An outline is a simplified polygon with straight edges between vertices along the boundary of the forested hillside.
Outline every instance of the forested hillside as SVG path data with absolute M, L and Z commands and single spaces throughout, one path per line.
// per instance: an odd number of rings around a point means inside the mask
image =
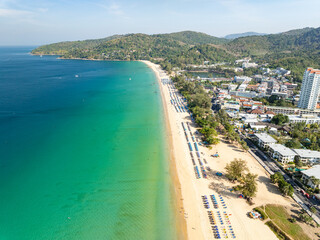
M 189 31 L 184 31 L 182 32 L 173 33 L 167 34 L 163 34 L 153 35 L 155 36 L 172 39 L 175 40 L 183 42 L 190 45 L 209 44 L 221 45 L 230 41 L 224 38 L 219 38 L 208 35 L 204 33 Z
M 78 58 L 91 59 L 114 60 L 149 60 L 161 63 L 169 68 L 176 66 L 183 68 L 189 64 L 203 64 L 204 60 L 211 63 L 224 62 L 232 62 L 237 58 L 250 57 L 259 63 L 268 63 L 273 67 L 283 67 L 292 70 L 294 76 L 298 81 L 301 80 L 302 74 L 306 67 L 320 67 L 320 28 L 303 28 L 305 29 L 292 30 L 284 33 L 255 36 L 242 37 L 232 40 L 233 41 L 215 37 L 202 33 L 189 31 L 167 34 L 157 34 L 153 35 L 139 34 L 117 35 L 102 39 L 70 42 L 64 42 L 42 46 L 32 51 L 33 54 L 52 54 L 61 55 L 62 58 Z
M 32 51 L 33 54 L 59 54 L 63 58 L 103 59 L 104 60 L 153 60 L 158 62 L 162 61 L 171 66 L 184 67 L 188 64 L 203 64 L 204 61 L 209 61 L 213 63 L 226 61 L 231 62 L 236 59 L 235 54 L 228 53 L 224 48 L 218 47 L 212 44 L 220 41 L 220 44 L 226 41 L 205 34 L 193 32 L 182 32 L 180 33 L 151 35 L 141 34 L 131 34 L 123 36 L 114 37 L 113 39 L 99 39 L 94 42 L 91 40 L 80 42 L 70 42 L 53 44 L 40 47 Z M 211 44 L 203 44 L 208 42 Z
M 86 49 L 93 48 L 104 42 L 105 42 L 123 37 L 123 35 L 114 35 L 112 36 L 100 39 L 87 40 L 81 41 L 69 41 L 57 43 L 46 45 L 41 46 L 32 51 L 33 54 L 52 55 L 63 55 L 67 53 L 68 51 L 76 49 Z

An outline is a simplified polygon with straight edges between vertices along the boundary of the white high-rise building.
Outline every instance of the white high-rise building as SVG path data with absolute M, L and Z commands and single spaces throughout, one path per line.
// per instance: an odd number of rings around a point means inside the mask
M 298 103 L 298 107 L 301 108 L 306 109 L 310 109 L 312 110 L 316 108 L 319 95 L 320 91 L 320 70 L 311 68 L 309 68 L 305 71 L 304 75 L 301 90 L 300 98 Z

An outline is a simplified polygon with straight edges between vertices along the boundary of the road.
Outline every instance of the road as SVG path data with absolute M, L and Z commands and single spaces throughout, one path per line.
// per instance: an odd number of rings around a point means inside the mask
M 240 132 L 240 137 L 245 140 L 247 144 L 249 147 L 249 152 L 264 168 L 269 174 L 274 174 L 275 172 L 279 172 L 283 175 L 285 180 L 293 186 L 294 190 L 293 199 L 305 210 L 306 210 L 309 215 L 312 216 L 315 221 L 319 224 L 320 224 L 319 202 L 318 201 L 313 199 L 309 199 L 303 195 L 300 191 L 300 187 L 295 183 L 291 177 L 290 177 L 283 171 L 281 169 L 271 158 L 266 155 L 251 142 L 246 136 L 241 133 Z M 309 209 L 311 206 L 315 206 L 317 210 L 316 214 L 312 214 Z

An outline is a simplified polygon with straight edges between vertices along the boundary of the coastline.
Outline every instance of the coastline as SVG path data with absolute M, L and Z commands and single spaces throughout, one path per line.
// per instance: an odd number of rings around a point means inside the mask
M 170 146 L 171 157 L 170 162 L 172 178 L 174 181 L 175 194 L 176 194 L 177 217 L 178 231 L 183 238 L 181 239 L 198 240 L 212 239 L 212 235 L 210 227 L 206 221 L 207 219 L 207 211 L 201 211 L 199 188 L 196 183 L 197 179 L 195 179 L 193 167 L 189 159 L 190 157 L 188 146 L 185 141 L 185 137 L 181 128 L 181 122 L 184 121 L 192 122 L 188 113 L 177 113 L 171 105 L 169 92 L 161 82 L 161 73 L 162 71 L 159 65 L 153 63 L 148 61 L 141 61 L 153 70 L 157 78 L 161 92 L 162 99 L 165 112 L 167 127 L 167 136 Z M 170 78 L 164 74 L 163 78 Z
M 178 239 L 184 240 L 185 239 L 189 239 L 188 237 L 186 225 L 186 221 L 183 214 L 180 213 L 184 207 L 182 201 L 181 183 L 179 179 L 177 174 L 177 170 L 175 162 L 175 157 L 173 145 L 173 140 L 171 132 L 171 125 L 169 117 L 169 110 L 167 106 L 167 102 L 164 93 L 163 87 L 161 83 L 161 79 L 160 74 L 155 64 L 148 61 L 142 61 L 141 62 L 145 63 L 148 67 L 152 69 L 157 79 L 159 86 L 164 113 L 166 129 L 166 136 L 169 142 L 170 164 L 170 175 L 174 186 L 173 186 L 175 201 L 174 201 L 176 220 L 177 231 Z
M 227 208 L 222 210 L 227 212 L 232 227 L 237 239 L 242 239 L 251 240 L 257 239 L 266 240 L 277 239 L 273 232 L 261 221 L 257 221 L 249 218 L 247 214 L 255 207 L 267 204 L 277 204 L 291 208 L 293 201 L 287 198 L 283 197 L 275 186 L 271 184 L 268 175 L 258 162 L 247 152 L 242 151 L 237 145 L 231 144 L 225 141 L 223 136 L 218 136 L 221 142 L 210 150 L 206 147 L 200 146 L 199 166 L 196 158 L 196 164 L 192 164 L 190 156 L 191 153 L 188 147 L 188 143 L 185 137 L 185 133 L 182 128 L 181 122 L 188 123 L 191 131 L 197 140 L 201 138 L 197 131 L 197 127 L 192 121 L 189 114 L 185 112 L 177 112 L 171 103 L 170 96 L 172 90 L 167 89 L 165 84 L 161 83 L 161 78 L 168 78 L 161 69 L 160 66 L 148 61 L 140 61 L 143 62 L 154 71 L 160 85 L 161 94 L 164 107 L 171 155 L 172 176 L 175 181 L 175 191 L 178 193 L 176 202 L 180 210 L 178 213 L 178 221 L 183 221 L 183 226 L 179 231 L 185 231 L 185 236 L 189 239 L 202 240 L 212 239 L 213 235 L 208 217 L 207 209 L 204 208 L 201 196 L 205 196 L 210 197 L 212 194 L 223 197 Z M 257 195 L 254 199 L 254 205 L 250 206 L 246 201 L 238 197 L 238 193 L 229 191 L 235 185 L 229 181 L 224 177 L 216 177 L 216 170 L 225 174 L 225 165 L 229 163 L 236 158 L 240 158 L 246 161 L 251 173 L 258 174 L 258 191 Z M 207 178 L 201 177 L 197 179 L 195 176 L 194 165 L 196 165 L 200 168 L 203 163 L 206 168 L 210 166 L 211 170 L 207 172 Z M 218 151 L 220 157 L 216 158 L 210 157 Z M 194 156 L 195 151 L 191 152 Z M 201 157 L 202 164 L 200 162 Z
M 35 53 L 29 52 L 30 55 L 35 56 L 57 56 L 57 59 L 64 60 L 75 60 L 92 61 L 108 61 L 121 62 L 121 61 L 125 62 L 138 61 L 142 61 L 140 60 L 126 60 L 110 59 L 100 59 L 84 58 L 69 58 L 61 57 L 61 55 L 57 54 L 45 54 Z

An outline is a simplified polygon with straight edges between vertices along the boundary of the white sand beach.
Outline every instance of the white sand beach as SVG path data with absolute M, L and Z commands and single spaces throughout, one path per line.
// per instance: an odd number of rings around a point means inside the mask
M 162 79 L 169 79 L 158 65 L 152 63 L 147 61 L 142 61 L 154 70 L 159 82 L 162 94 L 163 102 L 166 113 L 168 128 L 168 134 L 171 141 L 172 164 L 176 170 L 175 173 L 179 183 L 176 187 L 176 191 L 180 194 L 178 201 L 180 221 L 185 220 L 185 222 L 180 224 L 185 229 L 187 238 L 193 240 L 210 239 L 214 239 L 213 231 L 209 219 L 208 210 L 212 212 L 217 223 L 222 240 L 225 233 L 229 238 L 248 240 L 277 240 L 275 234 L 260 220 L 255 220 L 248 217 L 247 213 L 255 207 L 270 203 L 290 206 L 294 203 L 291 199 L 282 197 L 276 187 L 272 185 L 266 172 L 253 157 L 236 146 L 229 144 L 220 136 L 221 142 L 211 150 L 198 144 L 197 145 L 200 155 L 200 162 L 197 156 L 194 142 L 191 136 L 198 140 L 200 136 L 196 134 L 196 126 L 192 122 L 190 116 L 187 112 L 179 112 L 171 101 L 173 96 L 179 97 L 178 93 L 167 84 L 162 83 Z M 254 205 L 250 206 L 244 199 L 238 198 L 238 194 L 230 191 L 233 185 L 223 176 L 217 176 L 216 171 L 220 172 L 224 175 L 226 164 L 235 158 L 240 158 L 246 161 L 250 171 L 258 175 L 258 191 L 257 195 L 254 199 Z M 205 194 L 211 207 L 207 210 L 204 206 L 202 198 Z M 218 208 L 214 208 L 210 195 L 214 195 L 217 200 Z M 187 137 L 192 146 L 193 163 L 190 153 Z M 204 178 L 201 172 L 201 167 L 206 170 L 207 178 Z M 195 167 L 199 170 L 200 178 L 196 177 Z M 218 152 L 219 157 L 215 158 L 209 156 Z M 219 219 L 219 212 L 223 223 L 222 225 Z M 182 123 L 183 122 L 186 129 L 185 132 Z M 221 194 L 222 201 L 219 199 Z M 180 100 L 177 101 L 181 104 Z

